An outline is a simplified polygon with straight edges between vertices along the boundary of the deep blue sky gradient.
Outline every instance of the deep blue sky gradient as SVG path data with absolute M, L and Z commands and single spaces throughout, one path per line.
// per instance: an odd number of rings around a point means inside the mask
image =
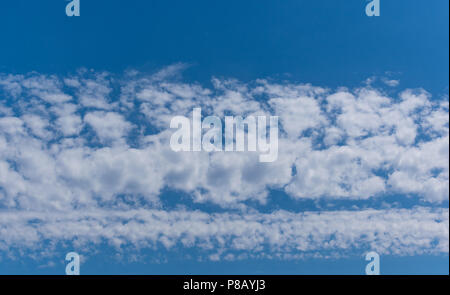
M 195 1 L 127 1 L 109 0 L 81 1 L 81 16 L 69 18 L 65 14 L 66 0 L 45 0 L 39 1 L 9 0 L 0 2 L 0 72 L 17 73 L 36 71 L 48 73 L 69 73 L 81 67 L 118 72 L 130 69 L 153 71 L 160 67 L 179 62 L 191 63 L 193 66 L 186 78 L 202 82 L 210 81 L 211 76 L 234 77 L 245 80 L 267 77 L 282 78 L 329 87 L 355 84 L 371 76 L 391 72 L 401 80 L 404 87 L 422 87 L 433 93 L 440 94 L 448 91 L 449 55 L 448 0 L 411 0 L 381 1 L 381 16 L 369 18 L 365 14 L 366 0 L 296 0 L 274 1 L 263 0 Z

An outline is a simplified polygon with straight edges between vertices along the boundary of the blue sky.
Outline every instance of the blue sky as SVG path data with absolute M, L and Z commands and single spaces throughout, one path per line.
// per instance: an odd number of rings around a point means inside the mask
M 274 1 L 81 1 L 81 17 L 66 17 L 64 0 L 24 1 L 1 1 L 0 6 L 0 176 L 0 229 L 4 229 L 0 242 L 0 274 L 64 274 L 64 253 L 74 250 L 83 255 L 82 274 L 124 273 L 149 274 L 217 273 L 268 274 L 363 274 L 365 266 L 364 253 L 375 248 L 381 252 L 382 274 L 448 273 L 448 117 L 449 44 L 448 1 L 381 0 L 381 17 L 365 16 L 366 0 Z M 227 166 L 229 159 L 195 157 L 177 158 L 178 163 L 164 162 L 165 149 L 147 143 L 152 134 L 163 144 L 168 116 L 189 115 L 196 104 L 219 113 L 225 111 L 240 115 L 269 110 L 284 122 L 279 162 L 267 169 L 255 164 L 262 180 L 245 186 L 246 165 Z M 234 222 L 245 215 L 255 227 L 239 233 Z M 164 234 L 164 223 L 151 214 L 175 216 L 164 220 L 180 235 Z M 281 237 L 272 237 L 266 221 L 279 228 Z M 306 235 L 301 234 L 289 220 L 300 220 Z M 211 225 L 223 223 L 233 227 L 214 232 Z M 362 228 L 349 229 L 344 226 L 351 219 Z M 237 155 L 231 162 L 254 163 Z M 292 228 L 292 236 L 283 238 L 284 227 Z M 217 178 L 200 173 L 204 165 Z M 153 224 L 158 222 L 157 237 L 152 237 Z M 221 197 L 238 196 L 230 203 Z M 244 237 L 247 233 L 255 234 L 253 241 Z M 190 233 L 187 224 L 200 228 Z M 272 220 L 277 211 L 282 217 Z M 142 221 L 133 220 L 142 213 Z M 93 227 L 91 233 L 82 226 Z M 58 232 L 66 226 L 68 233 Z M 330 223 L 336 217 L 336 228 Z M 314 236 L 315 230 L 324 236 Z
M 82 67 L 119 72 L 130 68 L 151 71 L 170 64 L 180 62 L 195 64 L 187 78 L 195 81 L 208 82 L 211 76 L 233 77 L 248 80 L 265 77 L 284 77 L 288 75 L 293 81 L 307 81 L 316 85 L 335 86 L 354 84 L 371 75 L 382 75 L 387 71 L 401 75 L 403 83 L 411 87 L 422 87 L 437 93 L 445 92 L 448 85 L 448 5 L 447 1 L 383 1 L 382 18 L 367 18 L 364 8 L 367 2 L 363 0 L 337 1 L 285 1 L 281 4 L 273 1 L 234 1 L 221 2 L 199 1 L 192 3 L 184 1 L 131 1 L 125 5 L 122 1 L 86 1 L 82 3 L 82 18 L 68 18 L 64 13 L 65 1 L 32 1 L 5 1 L 1 5 L 1 28 L 2 32 L 1 65 L 2 72 L 20 72 L 39 71 L 53 73 L 66 73 Z

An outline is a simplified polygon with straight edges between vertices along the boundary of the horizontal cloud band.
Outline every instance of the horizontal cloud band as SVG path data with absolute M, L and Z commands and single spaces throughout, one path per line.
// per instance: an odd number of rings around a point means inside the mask
M 29 249 L 40 249 L 46 240 L 71 242 L 81 249 L 97 244 L 106 243 L 120 251 L 121 247 L 130 246 L 136 249 L 148 248 L 155 249 L 162 248 L 169 249 L 177 247 L 190 248 L 199 248 L 207 252 L 210 259 L 247 257 L 288 258 L 303 257 L 307 255 L 341 255 L 356 250 L 362 254 L 370 250 L 374 250 L 381 254 L 401 255 L 438 254 L 448 253 L 449 245 L 448 233 L 449 229 L 449 209 L 433 209 L 419 207 L 411 210 L 403 209 L 291 213 L 286 211 L 276 211 L 270 214 L 252 213 L 242 215 L 229 213 L 211 214 L 195 211 L 131 210 L 127 211 L 99 210 L 84 212 L 75 211 L 68 213 L 16 212 L 0 213 L 1 251 L 7 251 L 15 247 L 20 248 L 25 246 Z

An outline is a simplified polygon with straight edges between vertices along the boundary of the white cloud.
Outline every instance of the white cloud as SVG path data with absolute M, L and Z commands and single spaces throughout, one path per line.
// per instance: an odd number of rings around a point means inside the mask
M 399 85 L 400 83 L 400 81 L 399 80 L 391 79 L 383 78 L 385 79 L 382 79 L 385 84 L 391 87 L 395 87 Z
M 229 213 L 208 214 L 196 211 L 175 210 L 171 211 L 138 209 L 134 210 L 91 210 L 48 213 L 38 212 L 16 212 L 0 213 L 0 229 L 2 236 L 0 243 L 0 250 L 4 251 L 19 246 L 24 246 L 30 249 L 40 249 L 46 240 L 57 241 L 70 241 L 82 250 L 105 242 L 119 251 L 126 246 L 131 246 L 135 249 L 150 248 L 197 248 L 202 250 L 205 257 L 211 255 L 210 259 L 219 259 L 234 253 L 244 254 L 248 257 L 283 258 L 286 254 L 310 256 L 319 254 L 324 256 L 337 255 L 349 255 L 355 250 L 363 253 L 369 250 L 374 250 L 380 254 L 403 255 L 434 254 L 448 253 L 449 243 L 448 237 L 449 223 L 448 209 L 432 209 L 419 207 L 411 210 L 404 209 L 291 213 L 286 211 L 275 211 L 270 214 L 254 213 L 241 214 Z M 50 247 L 58 246 L 53 243 Z
M 186 65 L 175 65 L 152 75 L 132 74 L 113 78 L 109 74 L 83 71 L 68 78 L 35 74 L 25 75 L 0 75 L 0 93 L 7 99 L 0 104 L 0 209 L 2 239 L 0 248 L 24 246 L 37 248 L 43 237 L 60 241 L 73 239 L 76 233 L 79 242 L 98 242 L 105 239 L 114 246 L 128 243 L 142 247 L 158 242 L 168 247 L 178 243 L 203 248 L 220 246 L 222 253 L 209 253 L 215 257 L 234 257 L 228 250 L 254 252 L 275 256 L 296 255 L 290 252 L 344 251 L 353 247 L 371 247 L 382 252 L 401 255 L 413 253 L 448 253 L 448 209 L 430 209 L 422 208 L 379 211 L 373 210 L 293 214 L 282 211 L 271 214 L 258 213 L 248 200 L 266 205 L 271 188 L 283 191 L 293 199 L 361 200 L 398 194 L 400 199 L 415 195 L 428 206 L 439 206 L 449 200 L 449 149 L 448 98 L 438 99 L 423 90 L 405 90 L 392 98 L 370 86 L 352 90 L 342 88 L 335 91 L 306 84 L 279 83 L 262 80 L 246 83 L 231 79 L 213 79 L 211 88 L 181 82 L 175 78 Z M 169 149 L 169 120 L 176 115 L 190 116 L 194 107 L 201 107 L 205 114 L 228 115 L 270 114 L 280 116 L 279 159 L 272 163 L 260 163 L 254 153 L 175 153 Z M 229 214 L 210 214 L 197 211 L 164 211 L 159 209 L 165 201 L 162 192 L 166 188 L 185 193 L 193 203 L 213 203 Z M 28 224 L 29 219 L 42 219 L 40 226 Z M 270 253 L 262 252 L 263 244 L 270 244 Z M 137 210 L 137 206 L 154 209 Z
M 85 115 L 84 120 L 86 122 L 94 129 L 99 139 L 106 142 L 111 141 L 123 140 L 123 138 L 132 127 L 132 125 L 124 119 L 122 115 L 114 112 L 103 112 L 97 111 L 95 112 L 91 112 Z

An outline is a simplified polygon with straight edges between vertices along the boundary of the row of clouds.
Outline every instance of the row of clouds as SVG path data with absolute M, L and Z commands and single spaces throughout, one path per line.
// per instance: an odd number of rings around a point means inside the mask
M 448 253 L 449 209 L 434 209 L 420 207 L 410 210 L 402 209 L 292 213 L 285 211 L 276 211 L 270 214 L 265 214 L 254 212 L 243 215 L 234 213 L 221 213 L 209 214 L 198 211 L 176 210 L 172 211 L 135 209 L 126 211 L 114 210 L 102 210 L 76 211 L 52 214 L 41 212 L 8 212 L 0 215 L 0 231 L 2 235 L 0 242 L 0 252 L 25 246 L 40 252 L 42 256 L 51 256 L 54 249 L 69 242 L 78 249 L 95 249 L 96 245 L 108 245 L 115 248 L 133 252 L 143 249 L 157 250 L 163 248 L 170 251 L 182 247 L 199 249 L 211 259 L 279 258 L 284 259 L 300 257 L 339 257 L 350 255 L 355 249 L 361 251 L 371 249 L 386 255 L 411 255 Z
M 46 215 L 49 219 L 35 237 L 44 238 L 51 226 L 66 227 L 51 216 L 74 214 L 88 210 L 99 213 L 97 220 L 108 224 L 112 219 L 100 220 L 104 210 L 111 209 L 129 212 L 142 205 L 146 208 L 161 208 L 164 195 L 160 192 L 167 188 L 188 194 L 193 202 L 213 204 L 228 210 L 252 211 L 250 200 L 265 204 L 271 189 L 281 190 L 294 199 L 357 200 L 397 195 L 404 199 L 413 195 L 429 206 L 440 206 L 448 201 L 449 187 L 449 144 L 448 97 L 434 98 L 423 89 L 400 91 L 392 97 L 384 90 L 366 86 L 355 89 L 342 88 L 334 90 L 305 84 L 259 80 L 247 83 L 231 79 L 212 79 L 210 87 L 181 81 L 179 75 L 184 65 L 173 65 L 149 76 L 131 71 L 121 76 L 84 70 L 65 77 L 35 73 L 24 75 L 0 75 L 0 215 L 7 226 L 2 228 L 2 238 L 11 245 L 21 242 L 3 238 L 15 230 L 7 221 L 17 215 L 25 223 L 27 211 Z M 279 157 L 274 163 L 260 163 L 254 153 L 176 153 L 171 151 L 169 142 L 172 131 L 168 128 L 171 117 L 179 115 L 190 116 L 194 107 L 201 107 L 205 113 L 219 116 L 278 115 L 280 120 Z M 440 230 L 410 233 L 430 235 L 439 242 L 422 243 L 421 251 L 449 251 L 435 245 L 448 244 L 448 209 L 440 211 L 445 223 L 428 220 Z M 386 239 L 400 239 L 415 229 L 405 226 L 402 232 L 389 233 L 386 225 Z M 122 234 L 131 245 L 136 242 L 123 227 L 122 232 L 110 231 L 118 239 Z M 359 245 L 360 232 L 343 244 L 349 247 Z M 318 214 L 316 227 L 327 227 L 326 215 Z M 77 231 L 70 231 L 64 235 L 54 235 L 55 239 L 72 239 Z M 318 252 L 329 237 L 313 241 Z M 372 219 L 366 223 L 365 231 L 377 226 L 378 220 Z M 308 243 L 307 238 L 293 235 L 294 243 Z M 145 228 L 136 227 L 142 231 L 139 243 L 149 234 Z M 261 228 L 270 229 L 262 219 L 256 219 Z M 91 231 L 99 238 L 104 237 L 100 229 Z M 350 221 L 361 213 L 346 213 Z M 401 246 L 399 252 L 409 253 L 408 246 Z M 414 211 L 404 210 L 401 214 L 414 216 Z M 343 225 L 345 219 L 337 219 L 336 226 Z M 300 231 L 307 225 L 296 223 Z M 84 224 L 82 217 L 73 224 Z M 420 247 L 413 246 L 411 251 L 417 252 Z

